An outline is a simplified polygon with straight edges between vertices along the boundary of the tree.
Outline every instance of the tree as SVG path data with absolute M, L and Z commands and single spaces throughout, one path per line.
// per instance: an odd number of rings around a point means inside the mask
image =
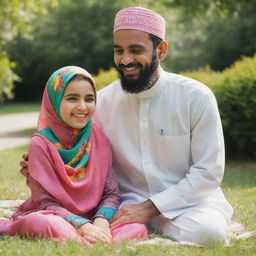
M 162 0 L 161 2 L 167 9 L 174 8 L 176 12 L 172 34 L 170 38 L 171 46 L 171 55 L 167 55 L 167 66 L 175 71 L 196 69 L 202 66 L 209 64 L 211 68 L 218 70 L 222 70 L 229 66 L 235 61 L 243 56 L 253 56 L 256 51 L 256 15 L 256 0 L 241 1 L 231 0 L 196 0 L 192 1 L 182 0 Z
M 256 3 L 250 5 L 244 6 L 239 11 L 230 14 L 222 18 L 217 18 L 209 23 L 206 27 L 205 31 L 206 39 L 203 48 L 205 62 L 210 64 L 211 67 L 215 70 L 223 70 L 228 67 L 242 56 L 253 56 L 256 52 L 256 19 L 255 15 L 256 11 Z
M 104 1 L 88 1 L 82 0 L 74 2 L 70 0 L 60 0 L 58 3 L 58 8 L 49 7 L 46 14 L 38 15 L 33 25 L 32 38 L 25 38 L 21 35 L 16 37 L 9 46 L 9 51 L 12 59 L 18 63 L 15 70 L 22 79 L 22 83 L 16 83 L 15 93 L 17 94 L 16 100 L 40 100 L 44 86 L 50 74 L 55 70 L 63 66 L 70 65 L 75 65 L 83 67 L 92 73 L 97 73 L 99 68 L 108 69 L 112 63 L 112 26 L 113 20 L 116 10 L 114 6 L 109 4 Z
M 13 97 L 12 90 L 14 81 L 18 81 L 19 79 L 17 75 L 13 71 L 15 64 L 14 62 L 10 61 L 9 56 L 6 50 L 7 43 L 11 41 L 18 33 L 24 33 L 28 32 L 28 20 L 32 19 L 32 14 L 42 9 L 42 4 L 35 0 L 25 0 L 21 1 L 17 0 L 0 0 L 0 56 L 0 103 L 6 99 L 10 99 Z
M 129 5 L 124 1 L 113 0 L 107 1 L 85 0 L 80 0 L 75 2 L 71 0 L 58 0 L 58 8 L 49 6 L 46 14 L 38 15 L 33 21 L 33 30 L 30 38 L 25 38 L 21 35 L 17 36 L 9 45 L 9 50 L 12 60 L 17 62 L 15 70 L 22 79 L 22 81 L 16 84 L 15 92 L 16 96 L 16 100 L 40 100 L 44 86 L 49 76 L 53 71 L 63 66 L 70 65 L 77 65 L 86 69 L 93 74 L 97 74 L 100 69 L 109 70 L 113 65 L 112 33 L 114 17 L 116 12 L 121 8 Z M 154 2 L 150 0 L 147 4 Z
M 41 98 L 43 88 L 50 73 L 62 66 L 69 65 L 77 65 L 83 67 L 93 74 L 97 74 L 100 69 L 107 70 L 113 66 L 112 41 L 112 29 L 115 13 L 120 9 L 131 5 L 129 0 L 120 1 L 116 0 L 101 1 L 93 0 L 55 0 L 56 6 L 47 5 L 47 12 L 35 15 L 29 19 L 31 31 L 28 37 L 21 33 L 14 33 L 18 35 L 8 45 L 8 53 L 12 60 L 18 64 L 13 68 L 22 80 L 15 85 L 16 100 L 37 100 Z M 197 0 L 193 1 L 177 0 L 138 0 L 133 2 L 133 6 L 139 5 L 158 11 L 167 19 L 167 39 L 170 43 L 170 50 L 164 62 L 165 69 L 177 72 L 196 69 L 207 64 L 216 70 L 225 68 L 242 55 L 250 56 L 254 54 L 256 45 L 255 30 L 255 12 L 256 0 L 251 0 L 240 2 L 233 0 Z

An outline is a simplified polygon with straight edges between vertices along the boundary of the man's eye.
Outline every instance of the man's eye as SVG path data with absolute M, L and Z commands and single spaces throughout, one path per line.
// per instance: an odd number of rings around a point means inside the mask
M 132 53 L 137 54 L 143 53 L 142 52 L 142 50 L 140 49 L 134 49 L 133 48 Z
M 122 54 L 122 50 L 120 49 L 114 49 L 114 54 Z

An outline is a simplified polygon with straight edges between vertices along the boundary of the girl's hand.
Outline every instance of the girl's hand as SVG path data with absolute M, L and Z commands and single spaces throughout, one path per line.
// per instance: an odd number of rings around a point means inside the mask
M 80 234 L 79 238 L 79 242 L 88 247 L 92 248 L 94 243 L 98 242 L 97 241 L 95 238 L 85 235 L 81 236 Z
M 111 235 L 110 226 L 109 222 L 107 222 L 109 221 L 103 218 L 97 217 L 99 218 L 95 218 L 93 222 L 93 226 L 94 224 L 95 226 L 103 228 L 105 230 Z
M 86 223 L 82 225 L 78 228 L 78 233 L 82 236 L 89 237 L 87 236 L 97 239 L 95 240 L 100 240 L 107 243 L 111 241 L 111 234 L 103 228 L 101 227 L 99 227 L 90 223 Z

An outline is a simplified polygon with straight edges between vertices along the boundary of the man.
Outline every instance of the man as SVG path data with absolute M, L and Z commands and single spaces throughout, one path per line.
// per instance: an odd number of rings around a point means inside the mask
M 165 72 L 161 69 L 160 64 L 168 50 L 168 44 L 165 40 L 165 20 L 159 14 L 147 9 L 137 7 L 123 9 L 116 14 L 114 25 L 114 61 L 120 76 L 119 80 L 99 91 L 97 101 L 96 120 L 110 140 L 113 150 L 113 166 L 118 178 L 122 199 L 122 203 L 120 209 L 112 221 L 112 225 L 131 221 L 149 224 L 153 229 L 178 241 L 188 241 L 206 245 L 222 244 L 228 242 L 228 224 L 233 211 L 231 206 L 226 200 L 219 186 L 222 180 L 224 169 L 224 146 L 222 128 L 215 97 L 209 88 L 198 82 L 182 76 Z
M 118 178 L 121 194 L 122 203 L 120 209 L 113 218 L 112 225 L 124 222 L 138 222 L 147 224 L 158 232 L 178 241 L 188 241 L 198 243 L 202 245 L 214 245 L 228 243 L 228 234 L 229 222 L 233 212 L 232 208 L 225 198 L 219 186 L 222 180 L 224 171 L 224 146 L 222 128 L 216 101 L 212 92 L 204 85 L 194 80 L 178 75 L 166 72 L 161 69 L 160 63 L 164 58 L 168 50 L 168 44 L 165 40 L 165 19 L 158 14 L 145 8 L 136 7 L 122 9 L 116 15 L 114 25 L 114 61 L 120 76 L 119 80 L 99 91 L 97 98 L 97 108 L 95 116 L 95 120 L 101 127 L 112 144 L 113 152 L 113 166 Z

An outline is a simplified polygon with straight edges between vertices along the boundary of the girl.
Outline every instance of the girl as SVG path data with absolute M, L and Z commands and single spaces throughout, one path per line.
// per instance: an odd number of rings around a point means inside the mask
M 99 240 L 104 242 L 119 241 L 126 239 L 147 239 L 147 231 L 144 225 L 136 223 L 124 223 L 110 229 L 109 222 L 118 208 L 120 197 L 115 177 L 111 168 L 112 162 L 110 145 L 102 132 L 91 120 L 95 110 L 96 96 L 96 91 L 94 83 L 89 73 L 83 69 L 75 66 L 69 66 L 60 69 L 53 73 L 47 83 L 44 93 L 39 117 L 37 133 L 33 134 L 29 149 L 29 157 L 27 183 L 31 190 L 31 197 L 24 202 L 18 209 L 11 220 L 0 220 L 0 232 L 11 235 L 15 235 L 56 239 L 62 241 L 69 239 L 81 242 L 89 246 Z

